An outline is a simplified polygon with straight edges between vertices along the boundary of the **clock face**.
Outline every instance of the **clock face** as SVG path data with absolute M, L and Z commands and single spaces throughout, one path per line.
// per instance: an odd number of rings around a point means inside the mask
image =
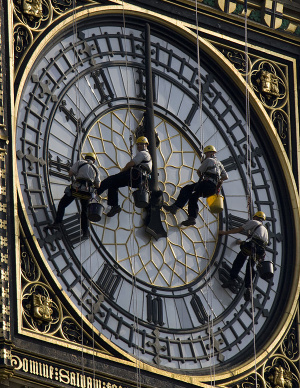
M 151 39 L 155 129 L 160 139 L 157 155 L 159 188 L 164 192 L 164 200 L 171 205 L 177 197 L 181 187 L 198 179 L 196 172 L 200 164 L 200 147 L 211 144 L 218 148 L 217 156 L 228 172 L 230 179 L 223 184 L 225 207 L 220 216 L 211 214 L 205 200 L 200 198 L 199 215 L 195 226 L 181 229 L 180 224 L 187 216 L 187 209 L 179 210 L 175 216 L 161 210 L 161 220 L 168 237 L 156 240 L 145 231 L 145 210 L 135 207 L 131 188 L 121 188 L 118 199 L 123 211 L 111 219 L 103 215 L 99 222 L 91 224 L 91 238 L 82 242 L 80 236 L 79 205 L 75 202 L 66 209 L 63 228 L 57 232 L 46 227 L 53 221 L 58 203 L 70 181 L 67 172 L 69 167 L 88 152 L 95 152 L 102 179 L 118 172 L 130 159 L 130 137 L 142 126 L 145 111 L 144 40 L 143 27 L 133 19 L 127 20 L 125 31 L 117 17 L 108 24 L 104 19 L 91 17 L 79 25 L 75 36 L 71 27 L 55 38 L 37 58 L 25 82 L 19 106 L 16 134 L 19 181 L 27 214 L 44 256 L 58 280 L 72 301 L 104 336 L 127 352 L 150 364 L 161 368 L 197 374 L 209 374 L 212 363 L 218 369 L 241 361 L 253 347 L 253 317 L 257 339 L 263 339 L 280 298 L 287 246 L 284 237 L 285 225 L 281 215 L 278 181 L 273 179 L 267 141 L 261 143 L 254 123 L 250 133 L 251 144 L 247 140 L 247 131 L 243 109 L 236 101 L 230 89 L 226 90 L 206 59 L 202 58 L 200 67 L 202 99 L 200 112 L 198 91 L 199 87 L 196 48 L 189 50 L 190 44 L 178 36 L 163 36 L 157 25 L 152 26 Z M 242 225 L 248 218 L 247 201 L 250 165 L 252 176 L 252 207 L 266 213 L 270 239 L 266 257 L 275 264 L 274 278 L 268 282 L 257 277 L 254 281 L 255 310 L 252 318 L 251 303 L 243 300 L 244 267 L 239 275 L 240 286 L 233 290 L 221 288 L 239 249 L 235 242 L 240 235 L 218 238 L 219 228 L 229 229 Z M 106 193 L 102 194 L 102 203 L 106 208 Z

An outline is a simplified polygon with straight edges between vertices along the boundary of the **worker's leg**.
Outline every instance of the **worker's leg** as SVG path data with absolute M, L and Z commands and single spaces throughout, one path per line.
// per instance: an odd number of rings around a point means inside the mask
M 113 206 L 111 207 L 118 206 L 118 189 L 121 187 L 125 187 L 130 185 L 130 170 L 123 172 L 121 172 L 113 176 L 109 183 L 108 192 L 108 202 L 107 200 L 108 205 Z
M 184 185 L 186 186 L 182 187 L 178 196 L 178 197 L 174 203 L 177 207 L 182 208 L 185 206 L 193 192 L 196 183 L 192 183 L 194 184 Z
M 64 215 L 66 207 L 70 205 L 74 200 L 75 199 L 72 195 L 66 194 L 61 198 L 61 199 L 58 206 L 55 221 L 53 221 L 57 224 L 59 224 L 62 222 Z
M 209 181 L 200 181 L 195 185 L 193 193 L 190 196 L 188 206 L 188 216 L 191 218 L 196 218 L 198 214 L 199 209 L 198 205 L 198 201 L 199 197 L 201 197 L 205 198 L 216 193 L 216 186 L 213 182 Z

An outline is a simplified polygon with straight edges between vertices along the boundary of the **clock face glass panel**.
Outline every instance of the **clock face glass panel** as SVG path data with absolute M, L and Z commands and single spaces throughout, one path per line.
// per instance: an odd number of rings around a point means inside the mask
M 204 60 L 199 70 L 195 53 L 187 50 L 182 38 L 162 38 L 154 26 L 151 31 L 152 67 L 154 86 L 154 125 L 160 140 L 157 155 L 159 188 L 164 191 L 164 200 L 170 204 L 177 198 L 180 188 L 198 179 L 196 172 L 200 164 L 200 147 L 211 144 L 217 148 L 217 158 L 224 164 L 229 176 L 222 189 L 226 206 L 221 216 L 210 213 L 205 199 L 199 198 L 199 213 L 195 227 L 183 228 L 179 225 L 187 216 L 187 209 L 179 210 L 176 215 L 160 210 L 162 224 L 168 235 L 156 240 L 145 231 L 145 210 L 135 207 L 131 188 L 122 188 L 119 192 L 119 201 L 123 211 L 111 219 L 103 215 L 99 222 L 91 224 L 91 238 L 81 242 L 79 224 L 79 204 L 74 201 L 66 210 L 62 230 L 56 231 L 46 228 L 54 219 L 58 203 L 69 181 L 68 168 L 88 152 L 95 152 L 102 179 L 118 172 L 130 159 L 130 138 L 143 123 L 146 98 L 143 27 L 128 23 L 125 30 L 120 22 L 113 25 L 91 17 L 89 21 L 78 25 L 78 32 L 74 36 L 71 28 L 65 31 L 38 56 L 24 86 L 19 106 L 16 140 L 19 178 L 23 201 L 30 222 L 45 257 L 58 280 L 72 301 L 104 336 L 124 350 L 157 367 L 201 374 L 209 373 L 211 364 L 222 367 L 228 362 L 238 362 L 238 357 L 253 345 L 251 304 L 243 300 L 244 267 L 240 274 L 240 288 L 233 291 L 221 287 L 239 250 L 235 239 L 241 235 L 218 238 L 218 229 L 238 227 L 248 219 L 247 200 L 249 178 L 247 172 L 250 163 L 252 174 L 252 206 L 266 213 L 270 240 L 266 255 L 275 265 L 274 279 L 268 282 L 256 277 L 254 284 L 256 306 L 254 314 L 256 335 L 260 336 L 270 320 L 279 296 L 279 283 L 283 265 L 284 249 L 276 181 L 273 181 L 266 154 L 253 129 L 248 143 L 244 113 Z M 202 97 L 200 110 L 198 70 L 201 75 Z M 102 203 L 106 208 L 106 193 L 102 193 Z M 92 305 L 97 306 L 95 315 L 91 317 Z

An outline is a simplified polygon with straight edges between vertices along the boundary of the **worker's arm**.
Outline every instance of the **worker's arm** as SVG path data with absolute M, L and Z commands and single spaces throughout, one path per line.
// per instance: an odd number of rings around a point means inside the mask
M 242 226 L 240 227 L 225 231 L 221 230 L 219 231 L 219 235 L 226 235 L 239 233 L 243 231 L 243 227 Z
M 135 162 L 132 160 L 130 160 L 121 170 L 121 172 L 124 172 L 135 166 Z

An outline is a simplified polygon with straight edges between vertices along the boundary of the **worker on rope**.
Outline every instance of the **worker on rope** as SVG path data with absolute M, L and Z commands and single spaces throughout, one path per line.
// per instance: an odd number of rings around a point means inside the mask
M 174 214 L 188 202 L 188 219 L 182 222 L 181 225 L 186 226 L 195 225 L 198 212 L 199 211 L 198 202 L 199 197 L 205 198 L 217 193 L 221 186 L 224 180 L 228 180 L 228 175 L 222 163 L 215 158 L 215 155 L 217 151 L 215 147 L 211 145 L 207 145 L 204 149 L 205 158 L 197 171 L 200 180 L 196 183 L 188 184 L 181 188 L 179 195 L 175 202 L 171 205 L 163 205 L 164 209 Z
M 94 191 L 100 187 L 100 173 L 97 167 L 94 165 L 96 158 L 94 153 L 90 152 L 85 155 L 85 159 L 75 162 L 69 170 L 69 176 L 75 178 L 74 182 L 69 186 L 66 187 L 64 195 L 59 202 L 55 220 L 51 227 L 54 228 L 59 228 L 63 219 L 66 207 L 70 205 L 77 197 L 81 203 L 81 226 L 83 235 L 83 239 L 89 238 L 89 223 L 87 213 L 88 205 Z
M 254 265 L 264 260 L 265 254 L 265 248 L 268 243 L 268 232 L 263 223 L 266 219 L 266 215 L 262 211 L 258 211 L 254 215 L 252 220 L 248 220 L 244 225 L 230 230 L 224 231 L 220 230 L 219 235 L 226 235 L 240 233 L 244 231 L 248 232 L 248 237 L 246 241 L 237 240 L 237 243 L 240 244 L 240 251 L 233 263 L 230 273 L 230 278 L 221 285 L 224 289 L 235 285 L 237 277 L 247 258 L 249 255 L 249 259 L 246 267 L 245 282 L 245 289 L 244 298 L 247 302 L 252 298 L 251 289 L 251 279 L 254 279 L 255 273 Z
M 101 195 L 106 190 L 108 190 L 108 204 L 111 208 L 107 215 L 108 217 L 112 217 L 120 212 L 121 208 L 118 203 L 118 189 L 121 187 L 130 186 L 128 187 L 138 188 L 145 179 L 147 175 L 151 173 L 152 169 L 152 159 L 148 149 L 148 139 L 144 136 L 139 136 L 136 142 L 137 146 L 137 154 L 123 167 L 119 173 L 109 176 L 103 180 L 100 187 L 97 191 L 97 195 Z

